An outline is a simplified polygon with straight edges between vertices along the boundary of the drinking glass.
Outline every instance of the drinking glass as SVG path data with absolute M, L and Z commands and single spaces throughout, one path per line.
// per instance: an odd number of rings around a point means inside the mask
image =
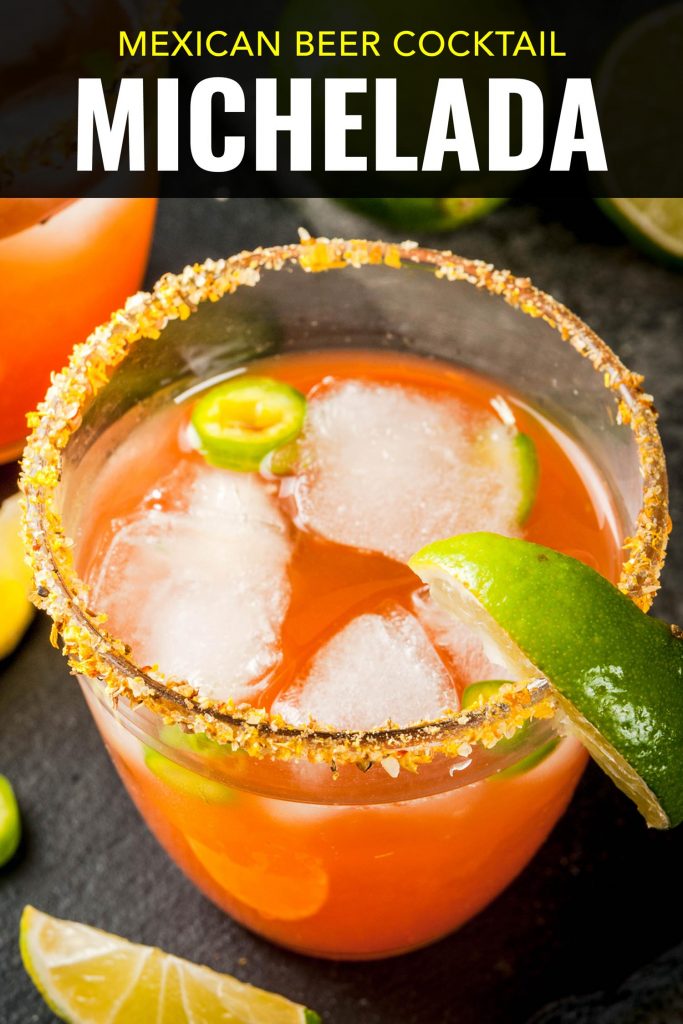
M 34 567 L 38 600 L 50 615 L 123 783 L 161 844 L 203 892 L 237 921 L 284 946 L 317 956 L 357 959 L 391 956 L 423 945 L 458 927 L 495 897 L 528 862 L 563 812 L 585 765 L 585 751 L 571 735 L 562 738 L 552 754 L 524 773 L 507 770 L 546 745 L 560 728 L 551 686 L 542 678 L 526 680 L 482 706 L 409 727 L 350 732 L 290 727 L 261 710 L 202 702 L 192 688 L 136 666 L 125 637 L 110 637 L 79 575 L 79 540 L 85 532 L 92 484 L 132 429 L 167 403 L 207 381 L 219 381 L 254 358 L 299 351 L 360 348 L 421 355 L 499 379 L 589 454 L 592 477 L 607 491 L 619 541 L 620 587 L 645 609 L 657 588 L 668 532 L 666 473 L 653 408 L 639 381 L 580 319 L 523 279 L 476 261 L 416 246 L 303 238 L 299 244 L 244 253 L 163 277 L 150 295 L 134 297 L 81 347 L 50 389 L 43 412 L 35 417 L 23 464 L 26 542 Z M 516 743 L 495 742 L 514 734 Z
M 48 385 L 51 371 L 62 365 L 72 347 L 140 285 L 147 261 L 156 209 L 155 199 L 86 197 L 59 207 L 44 219 L 3 236 L 5 203 L 11 204 L 11 214 L 20 219 L 25 207 L 28 217 L 39 200 L 0 200 L 0 292 L 3 302 L 3 340 L 0 355 L 0 387 L 3 397 L 0 407 L 0 463 L 18 456 L 26 440 L 26 414 L 39 402 Z

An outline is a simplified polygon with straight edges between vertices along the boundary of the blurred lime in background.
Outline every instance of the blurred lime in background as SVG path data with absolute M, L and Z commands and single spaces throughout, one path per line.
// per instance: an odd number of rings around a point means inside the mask
M 430 232 L 437 232 L 453 230 L 484 217 L 506 201 L 504 198 L 472 198 L 456 197 L 454 198 L 362 198 L 341 200 L 344 204 L 374 219 L 398 228 Z
M 600 206 L 627 237 L 645 253 L 663 262 L 683 267 L 683 198 L 602 198 L 598 200 Z

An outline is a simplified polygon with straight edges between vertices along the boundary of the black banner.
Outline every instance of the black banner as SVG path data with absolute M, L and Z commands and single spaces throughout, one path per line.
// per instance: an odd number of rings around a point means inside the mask
M 410 3 L 350 2 L 333 6 L 310 0 L 247 7 L 214 2 L 177 3 L 152 0 L 62 2 L 4 11 L 0 62 L 0 194 L 6 196 L 147 195 L 190 196 L 334 195 L 338 197 L 509 196 L 523 184 L 539 195 L 671 196 L 680 193 L 683 171 L 680 95 L 683 84 L 683 3 L 597 2 L 583 10 L 529 0 L 485 0 L 465 4 L 425 0 Z

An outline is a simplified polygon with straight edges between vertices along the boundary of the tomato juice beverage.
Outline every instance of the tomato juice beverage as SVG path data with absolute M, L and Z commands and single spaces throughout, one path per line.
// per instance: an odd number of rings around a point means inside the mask
M 138 299 L 87 343 L 91 348 L 56 383 L 26 454 L 24 473 L 39 592 L 55 618 L 95 719 L 126 787 L 161 844 L 205 894 L 241 923 L 281 944 L 312 955 L 358 959 L 392 955 L 423 945 L 457 927 L 484 906 L 525 866 L 563 811 L 585 764 L 585 750 L 563 731 L 505 650 L 484 640 L 474 624 L 445 613 L 405 563 L 429 541 L 476 529 L 524 537 L 582 559 L 615 583 L 636 567 L 643 444 L 625 410 L 638 388 L 610 353 L 622 407 L 616 405 L 602 359 L 609 350 L 579 321 L 526 283 L 444 254 L 372 243 L 305 242 L 299 246 L 244 255 L 163 278 L 150 299 Z M 96 391 L 81 370 L 96 359 L 110 379 Z M 653 590 L 659 565 L 650 553 L 651 578 L 637 580 Z M 42 506 L 55 517 L 41 535 Z M 621 545 L 634 534 L 627 563 Z
M 26 432 L 26 414 L 38 403 L 48 385 L 50 372 L 61 365 L 75 344 L 139 286 L 146 264 L 153 227 L 156 199 L 86 198 L 73 202 L 54 200 L 0 200 L 0 267 L 4 316 L 3 339 L 0 355 L 0 386 L 4 395 L 0 410 L 0 461 L 18 456 L 23 446 Z
M 403 726 L 461 707 L 468 685 L 509 676 L 505 667 L 483 651 L 477 637 L 453 623 L 431 601 L 404 560 L 427 540 L 477 526 L 521 534 L 583 557 L 613 579 L 619 571 L 609 494 L 590 489 L 568 440 L 552 434 L 539 418 L 492 382 L 423 359 L 361 350 L 284 356 L 245 367 L 245 378 L 286 381 L 307 397 L 309 423 L 299 468 L 247 472 L 212 466 L 187 441 L 196 397 L 160 410 L 128 436 L 94 486 L 78 555 L 96 607 L 108 614 L 109 629 L 129 640 L 137 664 L 159 666 L 203 692 L 275 711 L 297 726 L 312 718 L 334 728 L 373 729 L 393 720 Z M 459 923 L 514 875 L 568 798 L 585 759 L 576 741 L 563 740 L 543 763 L 448 793 L 413 799 L 408 775 L 402 802 L 365 804 L 363 773 L 348 785 L 360 803 L 336 803 L 339 785 L 328 768 L 322 789 L 329 802 L 303 805 L 244 791 L 220 781 L 220 763 L 242 757 L 205 739 L 199 749 L 215 760 L 218 771 L 208 780 L 151 747 L 128 742 L 109 715 L 96 711 L 111 753 L 134 798 L 164 844 L 200 887 L 234 917 L 282 942 L 331 955 L 379 955 L 411 947 Z M 514 432 L 522 428 L 535 447 L 542 470 L 526 525 L 516 523 L 521 489 L 515 464 Z M 195 738 L 167 725 L 165 742 L 192 751 Z M 476 851 L 491 850 L 486 868 Z

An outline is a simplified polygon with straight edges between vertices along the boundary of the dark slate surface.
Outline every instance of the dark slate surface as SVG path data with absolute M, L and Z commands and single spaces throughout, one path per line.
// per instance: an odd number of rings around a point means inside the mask
M 39 620 L 15 655 L 0 667 L 0 769 L 13 779 L 23 812 L 25 836 L 19 855 L 0 874 L 0 1024 L 32 1024 L 53 1019 L 22 970 L 16 944 L 20 910 L 27 901 L 53 914 L 85 921 L 213 966 L 303 1001 L 321 1011 L 327 1024 L 511 1024 L 533 1019 L 535 1024 L 666 1024 L 683 1020 L 683 930 L 679 913 L 683 833 L 649 833 L 630 804 L 591 766 L 569 811 L 538 856 L 509 890 L 458 933 L 421 952 L 383 963 L 339 964 L 301 958 L 272 947 L 225 918 L 184 879 L 148 833 L 116 777 L 77 688 L 59 655 L 49 647 L 47 623 Z M 520 202 L 444 241 L 460 251 L 528 275 L 587 319 L 636 370 L 645 373 L 660 408 L 672 482 L 674 522 L 683 520 L 681 469 L 683 462 L 683 277 L 650 263 L 627 246 L 588 201 L 538 209 Z M 190 260 L 222 255 L 261 243 L 291 241 L 300 222 L 314 229 L 349 231 L 347 218 L 313 202 L 304 209 L 279 201 L 168 200 L 162 209 L 149 273 L 151 279 Z M 660 615 L 683 623 L 683 546 L 675 533 L 664 585 L 656 607 Z M 11 488 L 12 471 L 3 471 L 0 487 Z

